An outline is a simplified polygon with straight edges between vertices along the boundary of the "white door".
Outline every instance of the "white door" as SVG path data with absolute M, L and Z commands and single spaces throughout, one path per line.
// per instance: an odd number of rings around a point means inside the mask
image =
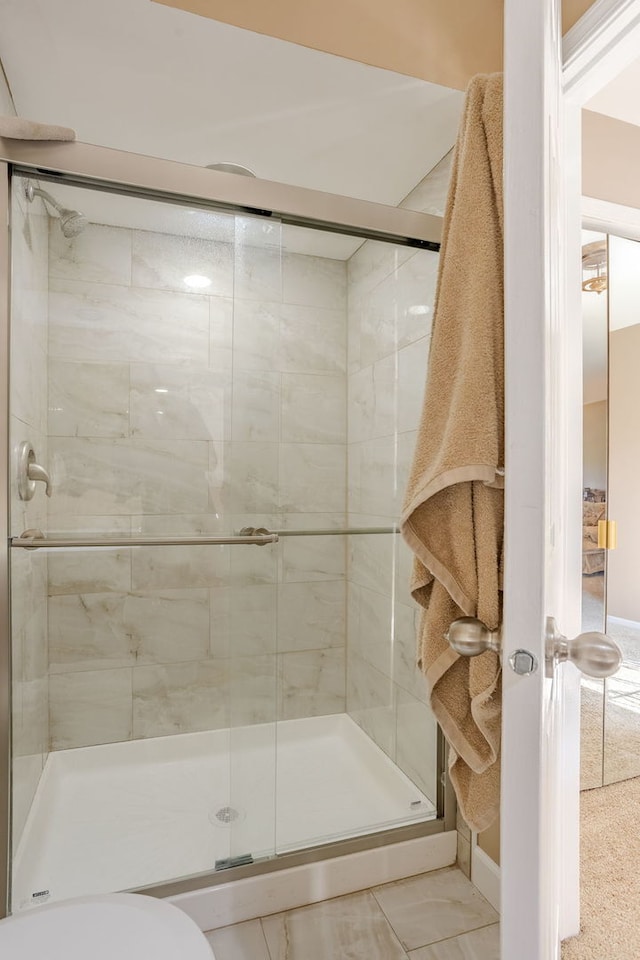
M 560 302 L 559 251 L 559 227 L 561 166 L 559 144 L 561 84 L 559 0 L 505 0 L 505 339 L 506 403 L 505 600 L 503 638 L 503 777 L 501 810 L 502 960 L 550 960 L 557 956 L 558 931 L 555 909 L 560 858 L 548 814 L 560 806 L 554 769 L 560 742 L 561 671 L 552 679 L 545 677 L 545 619 L 553 615 L 567 632 L 573 624 L 565 623 L 568 612 L 559 606 L 568 558 L 563 493 L 575 486 L 576 510 L 580 507 L 580 481 L 570 474 L 571 457 L 563 458 L 560 441 L 571 442 L 562 414 L 563 398 L 558 367 L 564 357 L 566 334 L 557 323 Z M 526 676 L 516 674 L 507 663 L 517 649 L 529 650 L 537 659 L 538 669 Z M 577 445 L 573 459 L 579 463 L 580 440 L 574 436 Z
M 561 631 L 574 638 L 580 628 L 581 489 L 582 485 L 580 258 L 580 104 L 592 93 L 595 72 L 605 79 L 624 67 L 634 54 L 628 35 L 632 25 L 638 55 L 639 0 L 600 0 L 571 33 L 563 67 L 560 0 L 505 0 L 505 268 L 506 468 L 503 735 L 502 837 L 501 868 L 502 960 L 552 960 L 559 956 L 559 939 L 579 933 L 579 672 L 571 662 L 545 668 L 545 630 L 548 617 L 554 617 Z M 509 667 L 509 658 L 520 648 L 536 656 L 539 668 L 525 677 Z

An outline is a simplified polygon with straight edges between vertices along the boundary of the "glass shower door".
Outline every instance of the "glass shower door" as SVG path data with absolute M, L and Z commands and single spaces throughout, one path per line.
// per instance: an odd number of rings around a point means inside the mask
M 12 515 L 14 687 L 13 910 L 74 895 L 172 884 L 278 855 L 436 819 L 442 792 L 437 780 L 436 727 L 415 661 L 414 608 L 408 589 L 410 557 L 397 533 L 397 518 L 419 419 L 437 267 L 436 253 L 407 246 L 281 224 L 277 218 L 231 214 L 55 182 L 55 201 L 79 213 L 71 237 L 45 207 L 48 184 L 15 176 L 12 203 Z
M 277 545 L 245 542 L 234 533 L 264 509 L 264 452 L 245 417 L 253 408 L 252 384 L 232 390 L 234 303 L 249 303 L 265 290 L 277 301 L 280 278 L 279 225 L 189 208 L 55 184 L 56 199 L 89 218 L 79 233 L 66 237 L 36 191 L 30 201 L 24 178 L 14 177 L 12 197 L 12 536 L 38 549 L 13 548 L 13 910 L 70 896 L 153 885 L 225 867 L 239 856 L 263 857 L 274 853 L 275 713 L 275 633 Z

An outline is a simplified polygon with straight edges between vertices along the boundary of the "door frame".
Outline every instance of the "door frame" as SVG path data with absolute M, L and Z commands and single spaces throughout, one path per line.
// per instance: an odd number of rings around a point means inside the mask
M 11 173 L 59 183 L 70 183 L 160 200 L 224 211 L 252 217 L 276 218 L 279 222 L 435 251 L 439 250 L 443 218 L 429 214 L 270 181 L 237 176 L 190 165 L 77 142 L 20 141 L 0 138 L 0 216 L 4 225 L 0 230 L 0 920 L 8 913 L 10 893 L 11 847 L 11 656 L 10 587 L 10 470 L 12 461 L 9 440 L 10 195 Z M 439 732 L 437 756 L 437 819 L 338 841 L 209 874 L 164 882 L 140 892 L 159 897 L 174 896 L 263 874 L 424 837 L 455 831 L 456 800 L 449 781 L 439 776 L 446 768 L 444 739 Z
M 542 667 L 529 678 L 519 677 L 506 668 L 503 675 L 503 769 L 509 773 L 502 781 L 501 956 L 530 960 L 556 960 L 560 940 L 579 933 L 579 674 L 570 663 L 556 669 L 554 681 L 545 681 L 545 617 L 553 615 L 564 634 L 580 633 L 582 391 L 580 279 L 581 186 L 581 106 L 635 58 L 640 47 L 640 0 L 598 0 L 562 40 L 560 0 L 505 0 L 505 116 L 504 139 L 505 173 L 505 557 L 503 661 L 521 646 L 535 653 Z
M 567 212 L 564 254 L 573 269 L 564 292 L 566 311 L 577 344 L 582 342 L 580 255 L 582 229 L 585 218 L 592 225 L 604 215 L 609 214 L 640 223 L 640 211 L 635 211 L 635 218 L 629 209 L 582 196 L 582 109 L 591 97 L 636 59 L 640 50 L 640 0 L 598 0 L 564 37 L 562 79 L 565 154 L 564 179 Z M 557 812 L 561 824 L 562 896 L 560 933 L 562 938 L 578 935 L 580 928 L 580 769 L 580 677 L 573 669 L 566 677 L 565 716 L 562 734 L 563 768 L 566 772 L 559 797 L 562 805 Z M 580 408 L 572 411 L 571 422 L 580 440 L 580 467 L 582 462 L 582 351 L 575 349 L 579 362 L 574 365 L 573 378 L 576 383 L 574 405 L 579 400 Z M 571 607 L 574 611 L 580 601 L 575 596 L 579 581 L 569 589 Z M 571 540 L 575 547 L 581 542 L 579 529 Z M 577 633 L 580 629 L 579 620 L 572 618 Z M 580 492 L 582 487 L 582 477 L 580 469 Z

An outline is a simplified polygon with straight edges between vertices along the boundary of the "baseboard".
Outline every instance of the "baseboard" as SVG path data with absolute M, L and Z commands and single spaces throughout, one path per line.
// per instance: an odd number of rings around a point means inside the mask
M 452 865 L 456 860 L 456 830 L 387 845 L 343 856 L 252 877 L 167 898 L 191 917 L 202 930 L 206 931 L 359 891 L 366 888 Z
M 640 629 L 640 622 L 632 620 L 609 615 L 607 615 L 607 621 L 611 621 L 612 623 L 620 625 L 637 629 Z
M 472 846 L 471 871 L 471 880 L 474 885 L 496 911 L 500 913 L 500 867 L 474 842 Z

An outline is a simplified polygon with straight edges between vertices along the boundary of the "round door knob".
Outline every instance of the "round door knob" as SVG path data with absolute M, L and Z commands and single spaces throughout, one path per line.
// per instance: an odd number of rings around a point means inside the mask
M 623 654 L 617 642 L 605 634 L 597 632 L 584 632 L 568 642 L 568 658 L 585 675 L 595 678 L 606 678 L 616 673 L 622 664 Z
M 547 629 L 547 656 L 557 662 L 570 661 L 584 674 L 593 678 L 605 678 L 614 675 L 622 665 L 623 653 L 617 642 L 607 635 L 599 632 L 583 632 L 571 640 L 559 632 L 553 618 L 549 618 Z
M 500 630 L 491 630 L 479 619 L 472 617 L 463 617 L 452 622 L 444 638 L 459 655 L 471 657 L 477 656 L 489 650 L 500 652 Z

